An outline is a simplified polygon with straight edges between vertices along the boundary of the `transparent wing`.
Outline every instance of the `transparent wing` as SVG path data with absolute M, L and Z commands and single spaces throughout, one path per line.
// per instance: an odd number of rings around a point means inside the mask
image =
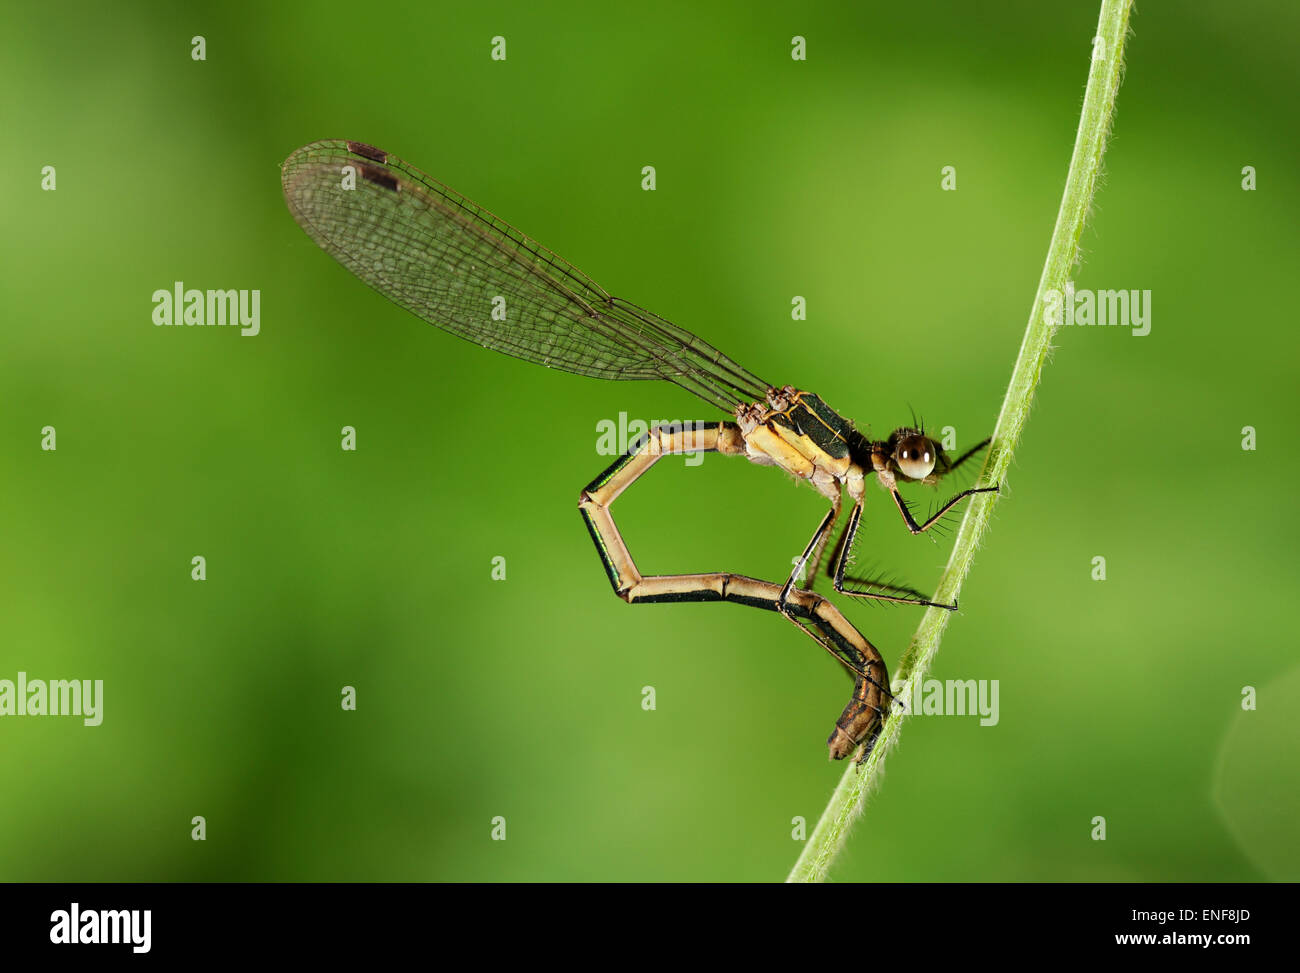
M 480 207 L 396 157 L 362 143 L 328 139 L 295 150 L 282 165 L 282 183 L 287 204 L 296 221 L 318 245 L 369 286 L 417 316 L 457 336 L 514 357 L 590 377 L 617 380 L 666 379 L 728 412 L 737 404 L 763 400 L 768 385 L 698 337 L 656 315 L 611 295 L 567 262 Z

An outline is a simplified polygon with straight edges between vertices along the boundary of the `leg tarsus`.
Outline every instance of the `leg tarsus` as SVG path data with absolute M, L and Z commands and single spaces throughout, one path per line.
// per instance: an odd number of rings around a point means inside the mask
M 890 492 L 909 531 L 913 534 L 923 533 L 936 523 L 941 517 L 960 501 L 975 494 L 1000 491 L 998 486 L 968 489 L 960 492 L 949 500 L 922 525 L 918 525 L 911 512 L 906 502 L 895 485 Z

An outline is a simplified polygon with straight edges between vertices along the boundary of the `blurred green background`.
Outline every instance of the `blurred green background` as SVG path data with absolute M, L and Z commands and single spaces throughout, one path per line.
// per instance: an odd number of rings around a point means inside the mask
M 0 878 L 7 880 L 778 880 L 796 859 L 792 818 L 814 823 L 843 767 L 827 763 L 824 742 L 850 686 L 828 657 L 775 615 L 716 605 L 629 607 L 612 596 L 575 507 L 579 489 L 610 462 L 595 451 L 600 420 L 720 417 L 671 385 L 589 381 L 490 354 L 418 322 L 359 283 L 313 245 L 284 209 L 278 165 L 297 146 L 326 136 L 365 140 L 408 159 L 569 258 L 610 289 L 696 331 L 769 380 L 805 386 L 880 435 L 917 412 L 967 443 L 991 431 L 1038 280 L 1075 133 L 1097 3 L 679 4 L 616 8 L 606 4 L 132 4 L 10 9 L 0 46 L 4 255 L 0 284 L 0 488 L 6 520 L 0 570 L 0 677 L 104 679 L 104 723 L 93 730 L 74 718 L 0 718 Z M 937 679 L 999 679 L 1001 722 L 914 718 L 833 876 L 837 880 L 1248 880 L 1300 878 L 1296 650 L 1283 622 L 1297 587 L 1292 445 L 1298 345 L 1290 312 L 1297 255 L 1296 5 L 1148 2 L 1136 11 L 1115 131 L 1077 286 L 1152 290 L 1152 331 L 1062 329 L 996 519 L 937 658 Z M 614 509 L 646 572 L 733 570 L 779 580 L 823 513 L 819 497 L 773 471 L 713 457 L 697 468 L 666 460 Z M 261 333 L 153 326 L 151 294 L 180 280 L 188 287 L 260 289 Z M 868 559 L 932 590 L 950 542 L 907 536 L 883 493 L 869 488 Z M 894 666 L 919 617 L 913 609 L 841 605 Z M 359 710 L 340 711 L 342 686 L 357 686 Z M 790 321 L 792 296 L 808 298 L 808 321 Z M 958 191 L 939 191 L 944 165 L 957 167 Z M 1258 688 L 1259 710 L 1241 712 L 1242 687 Z M 790 60 L 794 34 L 807 37 L 808 61 Z M 208 581 L 190 580 L 192 556 L 207 558 Z M 342 426 L 358 429 L 357 451 L 339 449 Z M 639 188 L 645 164 L 657 166 L 658 191 Z M 489 59 L 492 36 L 506 36 L 507 61 Z M 39 449 L 43 426 L 57 428 L 57 452 Z M 207 841 L 190 840 L 192 816 L 207 818 Z M 57 167 L 57 191 L 39 189 L 44 165 Z M 192 36 L 206 37 L 207 61 L 190 59 Z M 1244 165 L 1257 167 L 1258 190 L 1241 190 Z M 1107 818 L 1107 841 L 1090 840 L 1093 817 Z M 1245 425 L 1258 429 L 1258 450 L 1240 448 Z M 1107 558 L 1107 581 L 1091 580 L 1093 557 Z

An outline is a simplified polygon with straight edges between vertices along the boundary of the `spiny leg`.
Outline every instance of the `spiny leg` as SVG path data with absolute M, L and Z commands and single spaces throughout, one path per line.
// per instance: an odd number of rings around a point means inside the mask
M 926 599 L 925 594 L 918 589 L 905 585 L 900 585 L 874 578 L 852 577 L 847 577 L 843 579 L 846 584 L 859 585 L 902 596 L 908 596 L 904 600 L 908 603 L 918 600 L 923 604 Z M 860 589 L 852 588 L 840 592 L 851 596 L 864 593 Z
M 796 561 L 782 592 L 778 608 L 784 612 L 783 607 L 788 599 L 789 594 L 795 587 L 798 580 L 803 577 L 808 577 L 804 568 L 813 556 L 819 557 L 824 548 L 828 532 L 840 513 L 838 501 L 823 518 L 800 558 Z
M 852 597 L 941 608 L 956 611 L 957 605 L 931 601 L 915 589 L 869 581 L 865 582 L 883 590 L 878 592 L 855 590 L 845 588 L 845 571 L 854 543 L 859 526 L 863 505 L 859 502 L 854 508 L 839 547 L 838 558 L 835 564 L 833 587 L 836 592 Z M 894 594 L 886 593 L 887 588 L 900 593 Z
M 837 567 L 841 559 L 843 550 L 845 546 L 845 541 L 849 532 L 846 526 L 846 530 L 841 531 L 834 547 L 831 552 L 830 556 L 826 563 L 826 576 L 833 581 L 836 576 Z
M 999 487 L 972 488 L 962 491 L 950 499 L 923 524 L 918 525 L 910 511 L 906 502 L 895 486 L 889 490 L 910 532 L 916 535 L 927 530 L 937 522 L 945 513 L 963 499 L 978 493 L 998 492 Z
M 841 513 L 842 501 L 838 483 L 834 483 L 830 496 L 832 507 L 829 517 L 824 529 L 818 529 L 821 539 L 812 552 L 810 559 L 806 551 L 803 559 L 796 568 L 796 573 L 802 572 L 803 587 L 808 590 L 812 590 L 828 542 Z
M 992 437 L 988 437 L 983 441 L 970 448 L 957 459 L 949 464 L 945 473 L 949 473 L 954 471 L 964 463 L 984 449 L 991 443 Z
M 794 567 L 781 591 L 775 607 L 781 614 L 833 654 L 859 679 L 871 679 L 869 671 L 850 663 L 845 655 L 833 650 L 826 640 L 827 636 L 837 643 L 834 632 L 824 632 L 820 636 L 806 627 L 800 620 L 801 615 L 792 603 L 792 598 L 796 592 L 811 595 L 810 591 L 796 588 L 796 584 L 810 558 L 820 558 L 831 530 L 840 513 L 840 497 L 837 491 L 834 496 L 832 509 L 825 515 Z M 888 698 L 893 699 L 886 686 L 878 686 Z M 878 654 L 872 646 L 871 651 L 878 659 Z M 856 514 L 860 509 L 860 503 L 855 509 Z M 843 624 L 848 627 L 848 622 L 844 619 Z M 855 629 L 853 631 L 866 641 Z
M 836 503 L 820 523 L 781 590 L 775 606 L 776 610 L 838 658 L 852 673 L 861 678 L 871 678 L 868 672 L 858 665 L 848 656 L 833 649 L 824 639 L 811 631 L 798 620 L 801 616 L 792 602 L 792 596 L 797 592 L 813 595 L 806 589 L 797 589 L 796 583 L 809 559 L 816 551 L 818 556 L 824 547 L 828 532 L 839 515 L 839 504 Z M 882 690 L 888 695 L 888 690 L 881 685 Z

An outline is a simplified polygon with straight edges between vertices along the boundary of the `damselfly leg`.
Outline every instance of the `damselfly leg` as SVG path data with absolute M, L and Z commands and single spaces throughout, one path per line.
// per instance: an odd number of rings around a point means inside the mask
M 882 483 L 891 494 L 909 529 L 914 534 L 925 532 L 962 500 L 978 493 L 997 492 L 997 486 L 967 489 L 952 497 L 922 524 L 918 525 L 898 489 L 897 478 L 903 473 L 896 463 L 891 467 L 886 457 L 898 457 L 900 443 L 906 443 L 910 437 L 927 444 L 922 449 L 934 449 L 933 455 L 927 452 L 925 461 L 928 465 L 924 472 L 918 469 L 916 479 L 923 482 L 935 482 L 938 478 L 954 471 L 985 448 L 991 440 L 987 439 L 968 450 L 955 460 L 949 460 L 941 448 L 914 430 L 905 429 L 897 431 L 891 439 L 872 445 L 875 470 Z M 863 502 L 860 498 L 855 505 L 847 525 L 833 551 L 828 567 L 835 591 L 852 597 L 956 610 L 957 605 L 932 601 L 917 589 L 878 580 L 846 578 L 845 573 L 848 561 L 854 549 L 862 515 Z M 783 590 L 783 597 L 794 587 L 796 579 L 801 577 L 810 558 L 820 556 L 839 513 L 837 501 L 818 527 Z M 904 448 L 902 455 L 906 466 L 907 452 Z
M 738 426 L 732 423 L 700 423 L 656 427 L 631 446 L 623 456 L 582 491 L 578 504 L 616 595 L 630 604 L 698 602 L 727 602 L 779 612 L 830 654 L 854 677 L 853 693 L 827 741 L 832 759 L 843 759 L 861 744 L 866 744 L 857 761 L 865 761 L 889 706 L 888 674 L 881 654 L 830 602 L 815 593 L 729 573 L 642 576 L 615 523 L 610 508 L 615 499 L 663 456 L 699 452 L 716 452 L 726 455 L 745 455 L 744 442 Z
M 973 488 L 965 490 L 951 498 L 922 524 L 918 525 L 911 512 L 906 501 L 895 488 L 890 491 L 892 496 L 905 524 L 913 534 L 918 534 L 928 530 L 944 516 L 949 510 L 962 500 L 975 494 L 991 492 L 997 493 L 999 488 L 995 487 Z

